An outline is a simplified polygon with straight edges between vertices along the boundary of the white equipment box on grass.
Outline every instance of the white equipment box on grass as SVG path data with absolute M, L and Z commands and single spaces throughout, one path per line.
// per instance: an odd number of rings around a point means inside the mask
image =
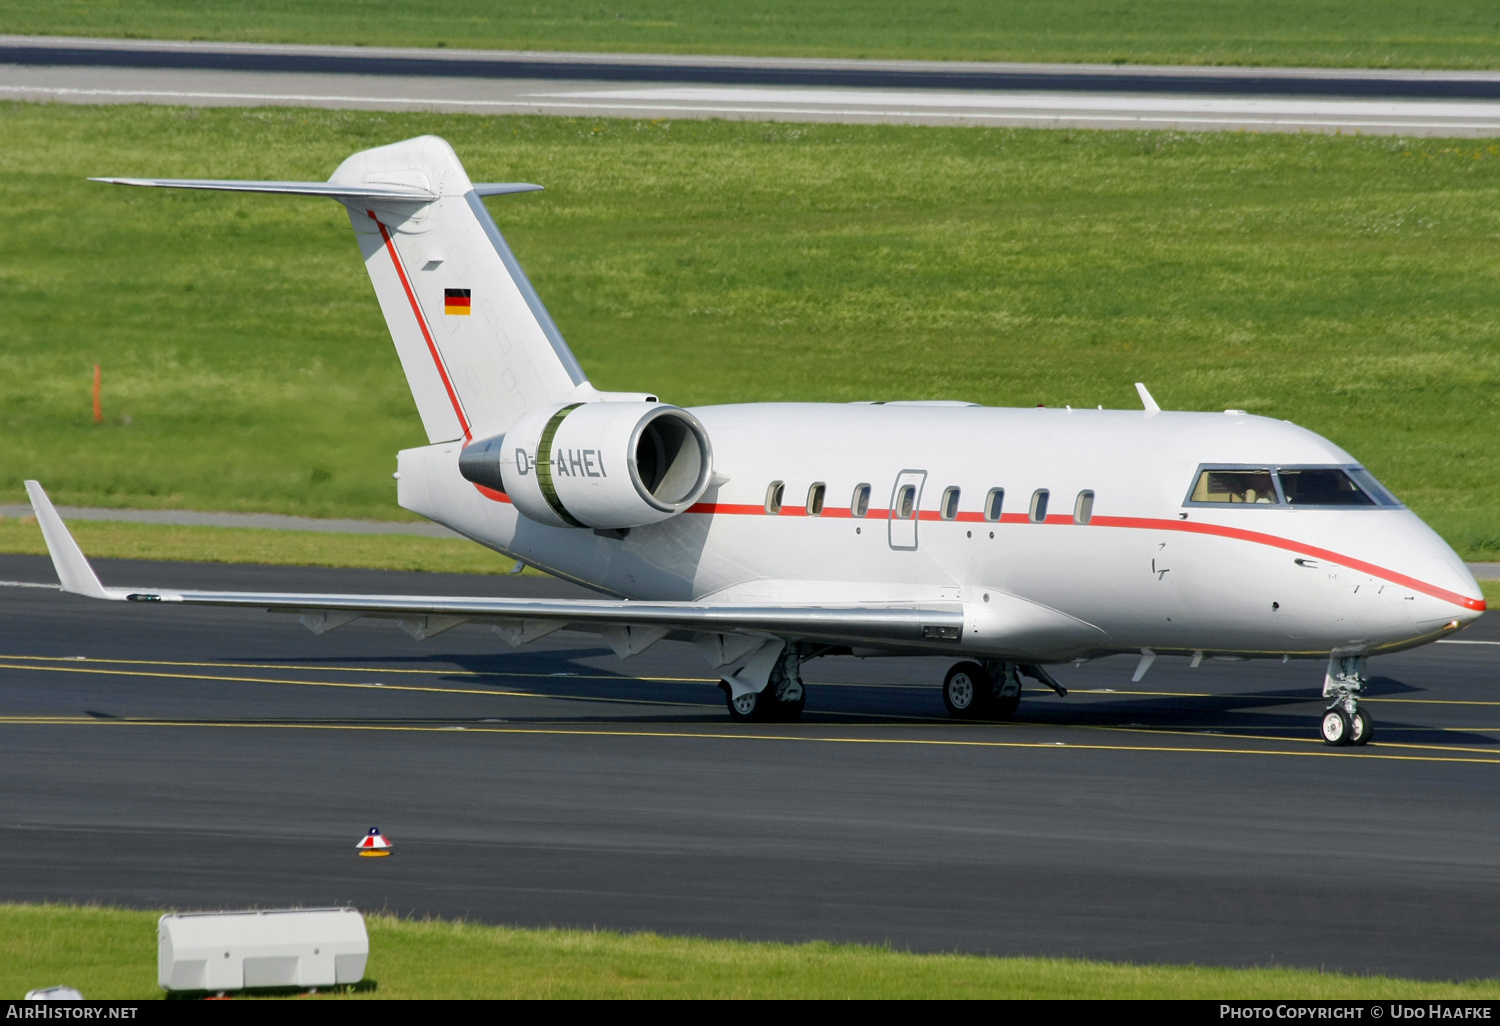
M 353 908 L 169 914 L 159 920 L 158 949 L 158 983 L 168 991 L 222 991 L 261 987 L 311 987 L 358 983 L 363 978 L 369 950 L 368 937 L 361 914 Z

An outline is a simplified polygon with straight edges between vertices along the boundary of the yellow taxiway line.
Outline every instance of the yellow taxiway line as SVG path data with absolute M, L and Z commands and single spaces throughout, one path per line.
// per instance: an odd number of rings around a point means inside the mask
M 422 668 L 417 669 L 357 667 L 351 666 L 310 666 L 294 664 L 261 664 L 255 663 L 112 659 L 76 656 L 51 657 L 30 655 L 12 655 L 0 654 L 0 660 L 10 660 L 34 662 L 83 662 L 110 665 L 142 665 L 196 668 L 277 670 L 295 670 L 305 672 L 328 672 L 413 674 L 477 677 L 544 679 L 563 679 L 699 683 L 718 683 L 718 678 L 634 677 L 611 674 L 590 675 L 569 673 L 563 674 L 531 673 Z
M 1324 700 L 1323 696 L 1315 694 L 1304 698 L 1292 695 L 1257 693 L 1200 693 L 1068 688 L 1070 694 L 1103 695 L 1133 697 L 1156 697 L 1222 699 L 1279 699 L 1287 703 L 1310 703 Z M 1360 703 L 1392 703 L 1438 705 L 1481 706 L 1500 706 L 1500 700 L 1451 700 L 1418 698 L 1364 697 L 1359 699 Z
M 34 660 L 22 666 L 0 662 L 0 669 L 7 669 L 175 680 L 278 685 L 561 700 L 565 701 L 718 709 L 718 703 L 698 703 L 629 698 L 557 695 L 523 691 L 374 683 L 360 683 L 116 669 L 112 666 L 146 666 L 309 669 L 305 667 L 256 664 L 94 659 L 82 660 L 70 657 L 28 657 L 0 656 L 4 659 Z M 1048 723 L 1008 722 L 991 723 L 954 721 L 944 717 L 924 717 L 900 714 L 852 713 L 862 719 L 901 721 L 890 726 L 919 721 L 957 729 L 984 727 L 1034 728 L 1068 728 L 1104 732 L 1149 734 L 1183 737 L 1212 735 L 1240 741 L 1257 741 L 1291 744 L 1322 745 L 1321 739 L 1223 732 L 1207 727 L 1180 728 L 1094 724 L 1061 725 Z M 934 741 L 930 743 L 979 744 L 1009 747 L 1065 747 L 1152 751 L 1157 749 L 1150 746 L 1100 746 L 1067 742 L 984 742 Z M 151 723 L 169 724 L 174 721 L 151 721 L 60 717 L 0 718 L 0 723 L 61 723 L 84 722 Z M 1473 752 L 1471 747 L 1382 741 L 1379 747 L 1442 752 Z M 567 680 L 685 681 L 681 678 L 633 678 L 504 674 L 508 677 Z M 451 671 L 435 670 L 388 671 L 381 669 L 350 667 L 317 667 L 325 671 L 375 673 L 393 672 L 447 674 Z M 1184 697 L 1227 697 L 1167 692 L 1109 692 L 1103 693 Z M 1500 728 L 1412 728 L 1481 733 L 1494 732 Z M 449 727 L 411 729 L 487 730 L 492 728 Z M 1431 699 L 1432 704 L 1500 704 L 1496 703 L 1463 703 Z M 454 675 L 487 676 L 470 671 L 455 671 Z M 43 661 L 72 663 L 66 666 L 42 665 Z M 919 743 L 911 739 L 888 739 L 895 743 Z M 409 729 L 374 726 L 360 729 Z M 1231 749 L 1213 748 L 1202 751 L 1239 751 Z M 82 661 L 104 665 L 82 666 Z M 1102 692 L 1078 690 L 1084 694 L 1097 694 Z M 1199 750 L 1175 747 L 1163 750 Z M 1500 761 L 1500 757 L 1473 761 Z M 1419 703 L 1424 700 L 1399 700 Z M 1321 751 L 1316 754 L 1341 754 Z
M 40 663 L 88 663 L 116 666 L 166 666 L 194 668 L 272 670 L 294 670 L 304 672 L 395 674 L 507 679 L 606 681 L 610 682 L 685 683 L 718 684 L 718 678 L 647 676 L 625 676 L 616 674 L 536 673 L 425 668 L 421 669 L 347 666 L 311 666 L 292 664 L 113 659 L 95 657 L 16 655 L 0 654 L 0 659 Z M 1209 693 L 1127 690 L 1104 688 L 1069 688 L 1069 694 L 1104 696 L 1224 699 L 1281 699 L 1288 703 L 1310 703 L 1323 700 L 1319 695 L 1301 696 L 1258 693 Z M 1500 701 L 1379 697 L 1361 698 L 1361 702 L 1500 707 Z M 930 685 L 889 685 L 839 682 L 808 682 L 820 687 L 893 688 L 926 688 Z M 458 689 L 422 688 L 413 687 L 408 690 L 448 691 L 454 693 L 506 694 L 502 692 L 466 692 Z M 1038 694 L 1051 694 L 1050 689 L 1027 689 Z M 256 679 L 202 677 L 201 679 L 237 679 L 251 681 Z M 697 704 L 693 703 L 642 703 L 640 704 Z M 525 696 L 525 692 L 514 692 L 515 696 Z M 397 685 L 379 685 L 395 689 Z M 320 682 L 294 682 L 312 684 Z
M 415 733 L 466 733 L 475 734 L 747 741 L 960 748 L 1050 750 L 1186 754 L 1273 756 L 1307 758 L 1353 758 L 1382 761 L 1500 765 L 1500 757 L 1410 755 L 1367 750 L 1283 750 L 1251 748 L 1151 745 L 1130 745 L 1066 742 L 991 741 L 987 740 L 834 736 L 686 731 L 565 728 L 561 727 L 433 726 L 374 724 L 257 723 L 93 718 L 85 717 L 0 717 L 0 724 L 51 726 L 121 726 L 296 730 Z
M 415 685 L 316 681 L 201 674 L 191 674 L 112 669 L 102 667 L 17 665 L 0 662 L 0 669 L 31 670 L 65 673 L 166 679 L 353 689 L 361 690 L 396 691 L 488 696 L 493 697 L 517 697 L 642 705 L 682 706 L 698 708 L 718 708 L 717 702 L 713 704 L 605 697 L 552 695 L 521 691 L 451 688 Z
M 66 666 L 46 665 L 39 662 L 21 665 L 0 662 L 0 669 L 4 669 L 177 680 L 279 685 L 367 690 L 543 699 L 574 702 L 709 709 L 722 708 L 718 702 L 709 703 L 652 699 L 578 695 L 563 695 L 511 690 L 456 688 L 401 684 L 340 682 L 116 669 L 108 668 L 115 665 L 211 666 L 240 664 L 201 664 L 166 662 L 89 660 L 103 665 L 97 667 L 79 665 L 79 661 L 64 657 L 58 661 L 71 663 Z M 858 712 L 845 714 L 865 719 L 910 721 L 916 719 L 930 719 L 935 722 L 948 722 L 946 717 L 927 718 L 903 714 Z M 608 677 L 600 678 L 568 675 L 556 677 L 538 674 L 514 674 L 540 680 L 657 680 L 661 679 Z M 384 673 L 384 670 L 348 668 L 340 672 Z M 304 667 L 286 667 L 290 669 L 308 670 Z M 406 671 L 411 672 L 444 672 L 440 671 Z

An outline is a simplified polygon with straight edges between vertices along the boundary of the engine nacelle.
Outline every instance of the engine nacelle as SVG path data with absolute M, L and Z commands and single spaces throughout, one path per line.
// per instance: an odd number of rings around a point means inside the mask
M 521 416 L 504 435 L 471 443 L 459 456 L 460 473 L 470 481 L 505 492 L 522 515 L 549 526 L 624 529 L 661 522 L 687 509 L 701 497 L 712 477 L 712 452 L 706 432 L 696 418 L 679 408 L 658 403 L 605 401 L 538 408 Z

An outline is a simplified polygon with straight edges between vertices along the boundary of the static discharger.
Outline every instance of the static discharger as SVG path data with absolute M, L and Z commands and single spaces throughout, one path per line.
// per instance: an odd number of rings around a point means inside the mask
M 357 844 L 358 855 L 362 857 L 382 857 L 391 854 L 391 843 L 377 828 L 372 826 L 365 837 Z

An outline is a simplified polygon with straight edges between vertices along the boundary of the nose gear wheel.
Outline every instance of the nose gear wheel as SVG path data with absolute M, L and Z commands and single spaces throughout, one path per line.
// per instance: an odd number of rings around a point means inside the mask
M 1335 654 L 1330 655 L 1323 691 L 1323 697 L 1334 699 L 1322 718 L 1321 734 L 1325 743 L 1331 746 L 1367 745 L 1373 735 L 1373 720 L 1369 713 L 1358 706 L 1358 698 L 1367 688 L 1366 657 Z
M 1321 731 L 1324 742 L 1331 746 L 1342 746 L 1349 743 L 1352 731 L 1350 717 L 1340 708 L 1333 708 L 1326 711 L 1322 720 Z
M 1349 743 L 1353 745 L 1363 745 L 1368 744 L 1373 734 L 1373 719 L 1365 709 L 1358 709 L 1351 719 L 1351 731 Z

